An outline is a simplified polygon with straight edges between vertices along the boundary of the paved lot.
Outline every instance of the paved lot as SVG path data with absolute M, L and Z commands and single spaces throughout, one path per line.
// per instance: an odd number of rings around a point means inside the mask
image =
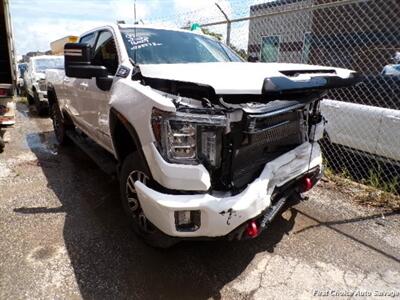
M 357 290 L 378 299 L 400 298 L 400 215 L 364 208 L 352 203 L 347 196 L 333 188 L 329 182 L 323 182 L 309 194 L 310 198 L 276 220 L 272 227 L 255 240 L 239 242 L 186 242 L 166 251 L 155 250 L 145 245 L 131 232 L 119 204 L 117 183 L 103 173 L 76 146 L 58 150 L 53 134 L 50 120 L 38 117 L 23 104 L 18 104 L 18 125 L 9 130 L 10 140 L 0 160 L 0 299 L 76 299 L 80 298 L 195 299 L 219 298 L 232 299 L 282 299 L 299 298 L 308 299 L 328 293 L 330 298 L 338 294 L 343 296 L 335 299 L 348 299 Z M 384 297 L 377 293 L 388 293 Z

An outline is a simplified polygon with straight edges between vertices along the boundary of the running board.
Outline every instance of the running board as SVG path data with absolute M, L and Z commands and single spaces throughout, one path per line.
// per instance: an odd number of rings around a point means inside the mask
M 109 175 L 113 176 L 117 174 L 117 163 L 115 159 L 105 150 L 98 145 L 92 140 L 90 138 L 83 135 L 75 131 L 68 130 L 66 133 L 69 138 L 84 152 L 98 165 L 103 172 Z

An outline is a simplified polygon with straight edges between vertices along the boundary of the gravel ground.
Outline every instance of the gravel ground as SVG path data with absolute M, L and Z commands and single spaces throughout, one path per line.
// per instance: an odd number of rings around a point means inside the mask
M 79 299 L 83 298 L 192 299 L 222 298 L 227 299 L 295 299 L 325 298 L 345 299 L 364 297 L 380 299 L 400 298 L 400 214 L 359 206 L 329 182 L 322 182 L 309 193 L 309 200 L 301 203 L 275 220 L 271 228 L 254 240 L 238 242 L 185 242 L 165 251 L 156 250 L 147 246 L 132 233 L 119 205 L 118 186 L 115 180 L 102 173 L 92 161 L 75 146 L 58 150 L 49 119 L 39 117 L 24 104 L 18 104 L 18 117 L 16 126 L 8 130 L 8 143 L 0 158 L 0 299 Z

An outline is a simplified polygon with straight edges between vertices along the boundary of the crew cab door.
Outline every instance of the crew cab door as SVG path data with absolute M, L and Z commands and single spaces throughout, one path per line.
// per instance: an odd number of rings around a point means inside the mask
M 78 87 L 80 96 L 80 100 L 83 108 L 81 116 L 84 122 L 90 127 L 89 135 L 101 145 L 110 151 L 112 151 L 112 144 L 109 129 L 109 106 L 111 85 L 118 67 L 119 63 L 117 50 L 114 37 L 110 30 L 101 30 L 98 34 L 97 41 L 94 48 L 92 63 L 94 65 L 103 66 L 107 68 L 108 74 L 108 78 L 101 78 L 81 79 Z
M 78 78 L 70 77 L 65 76 L 63 84 L 63 92 L 62 90 L 61 95 L 65 103 L 65 108 L 73 119 L 74 123 L 76 123 L 80 129 L 90 136 L 92 136 L 91 131 L 90 125 L 84 122 L 85 108 L 86 104 L 82 98 L 86 96 L 84 87 L 88 85 L 87 79 Z M 80 43 L 84 43 L 94 47 L 96 40 L 97 32 L 92 32 L 85 35 L 80 38 Z

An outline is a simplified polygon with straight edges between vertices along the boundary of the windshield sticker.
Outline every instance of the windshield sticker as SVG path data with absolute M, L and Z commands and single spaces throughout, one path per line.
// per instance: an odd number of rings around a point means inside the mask
M 148 36 L 135 36 L 135 34 L 133 33 L 126 33 L 125 36 L 127 40 L 132 47 L 131 46 L 131 50 L 135 50 L 147 47 L 161 46 L 162 44 L 163 43 L 152 42 L 150 41 Z

